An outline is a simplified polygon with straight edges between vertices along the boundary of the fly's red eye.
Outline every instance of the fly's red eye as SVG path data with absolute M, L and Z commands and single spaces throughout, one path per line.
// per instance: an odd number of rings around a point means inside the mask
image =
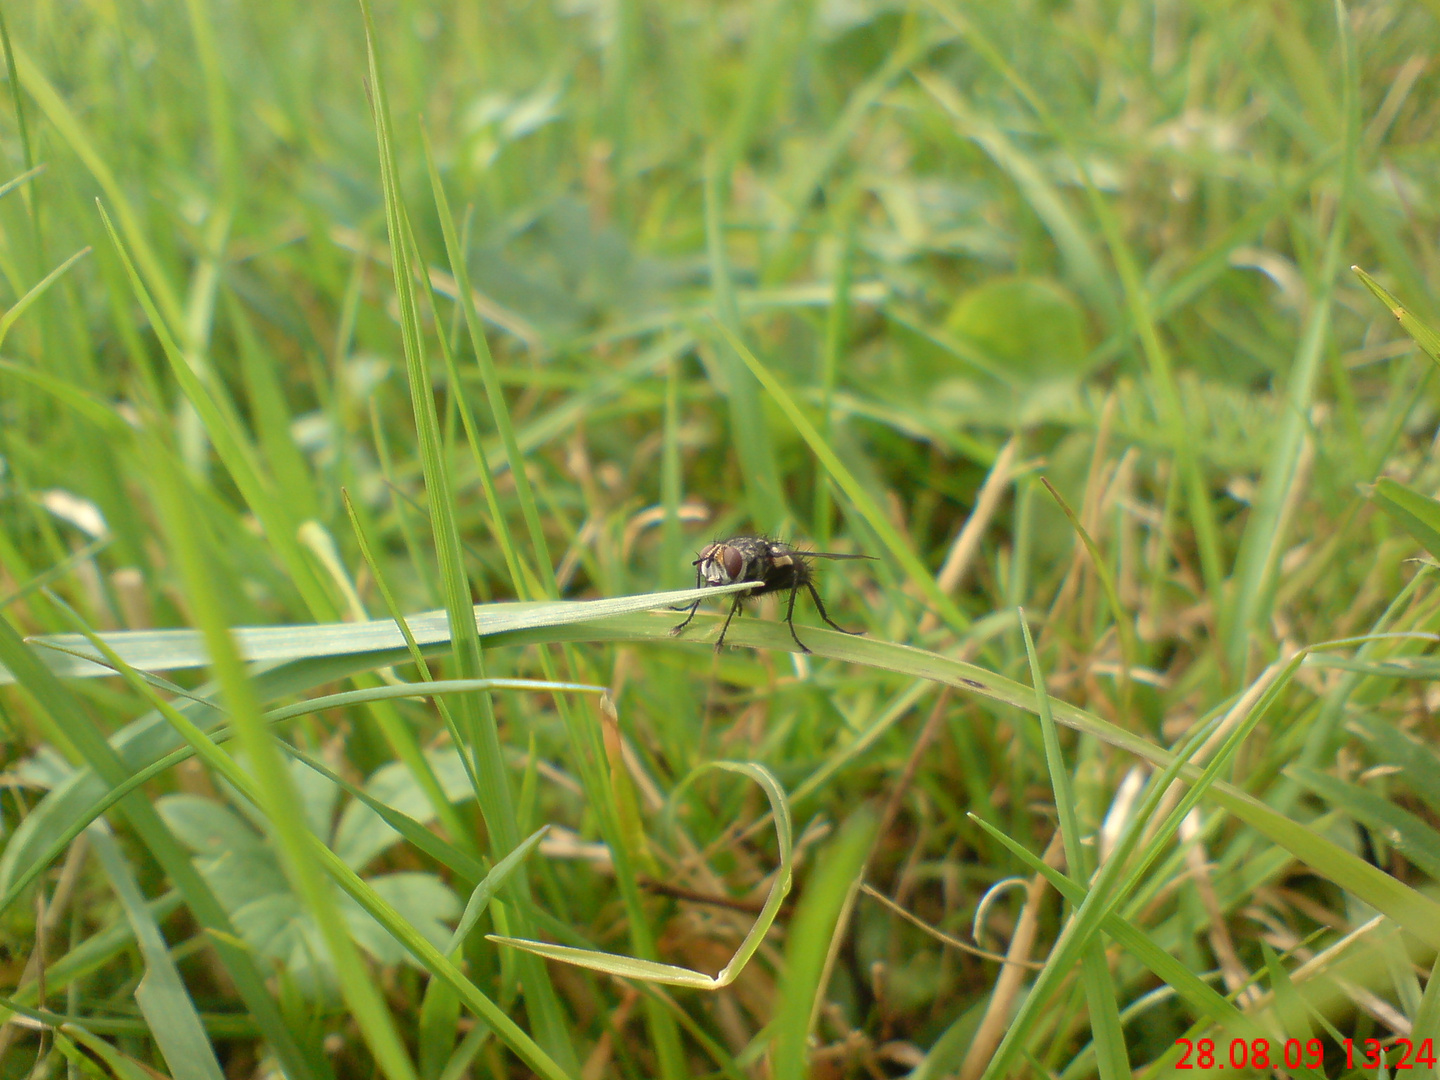
M 718 553 L 728 578 L 732 582 L 739 580 L 744 567 L 744 559 L 742 554 L 736 547 L 722 545 Z

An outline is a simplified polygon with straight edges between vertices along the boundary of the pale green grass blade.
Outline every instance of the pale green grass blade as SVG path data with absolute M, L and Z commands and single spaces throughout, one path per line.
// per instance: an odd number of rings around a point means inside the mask
M 62 278 L 69 269 L 82 258 L 89 254 L 91 249 L 87 247 L 78 251 L 55 268 L 32 287 L 0 317 L 0 347 L 3 347 L 5 338 L 16 321 L 58 281 Z
M 0 185 L 0 198 L 20 189 L 45 171 L 45 165 L 27 167 L 26 170 Z M 4 32 L 4 22 L 0 19 L 0 34 L 5 34 L 5 49 L 7 56 L 7 68 L 13 70 L 13 66 L 8 60 L 9 51 L 8 34 Z M 11 82 L 12 92 L 18 89 L 17 83 Z
M 722 986 L 718 978 L 685 968 L 655 961 L 527 939 L 489 934 L 487 940 L 527 953 L 620 978 L 700 990 L 719 990 Z
M 775 880 L 760 913 L 731 960 L 717 977 L 727 983 L 735 978 L 761 945 L 791 887 L 793 872 L 793 832 L 788 799 L 782 787 L 770 771 L 753 762 L 711 762 L 691 773 L 693 779 L 707 769 L 716 769 L 735 773 L 750 778 L 765 791 L 776 829 L 777 851 L 780 861 L 775 873 Z M 683 781 L 676 792 L 684 788 Z
M 360 623 L 338 623 L 303 626 L 235 628 L 231 632 L 242 660 L 259 664 L 275 664 L 309 658 L 359 656 L 407 649 L 405 637 L 392 618 Z M 707 599 L 753 588 L 753 582 L 729 586 L 679 590 L 592 601 L 551 601 L 479 605 L 473 609 L 477 632 L 486 639 L 516 632 L 590 623 L 636 612 L 670 609 L 701 598 Z M 197 630 L 118 631 L 100 636 L 130 666 L 143 671 L 172 671 L 203 667 L 209 662 L 203 637 Z M 64 677 L 92 677 L 114 674 L 110 668 L 83 658 L 96 655 L 81 634 L 57 634 L 29 639 L 38 660 Z M 418 614 L 405 620 L 421 650 L 451 643 L 448 614 L 436 611 Z M 0 686 L 14 678 L 0 665 Z
M 223 1074 L 192 1000 L 171 957 L 165 941 L 144 900 L 138 884 L 114 839 L 98 829 L 89 839 L 131 924 L 145 967 L 145 974 L 135 989 L 135 1000 L 175 1080 L 222 1080 Z
M 476 886 L 469 899 L 447 947 L 443 951 L 447 956 L 456 953 L 489 903 L 491 898 L 508 877 L 538 844 L 549 827 L 543 826 L 529 836 L 513 851 L 495 865 Z

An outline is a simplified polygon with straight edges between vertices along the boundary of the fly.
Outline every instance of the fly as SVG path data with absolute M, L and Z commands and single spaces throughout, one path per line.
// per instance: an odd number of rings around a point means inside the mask
M 793 617 L 796 596 L 802 587 L 809 592 L 822 619 L 833 628 L 847 634 L 861 634 L 844 629 L 831 620 L 814 585 L 814 572 L 809 559 L 849 560 L 874 558 L 863 555 L 802 551 L 782 542 L 756 536 L 740 536 L 708 545 L 694 562 L 697 588 L 721 586 L 742 582 L 761 582 L 760 587 L 736 594 L 732 606 L 715 645 L 716 653 L 721 650 L 730 622 L 748 599 L 769 593 L 789 591 L 785 620 L 796 643 L 803 653 L 811 653 L 795 632 Z M 672 635 L 679 635 L 693 618 L 700 603 L 698 598 L 690 607 L 686 619 L 671 630 Z

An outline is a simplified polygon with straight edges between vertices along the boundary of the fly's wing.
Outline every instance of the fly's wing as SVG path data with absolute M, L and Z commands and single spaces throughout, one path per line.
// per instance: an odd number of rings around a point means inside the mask
M 802 557 L 835 560 L 865 560 L 876 561 L 877 557 L 862 554 L 836 553 L 808 551 L 797 551 L 796 554 Z

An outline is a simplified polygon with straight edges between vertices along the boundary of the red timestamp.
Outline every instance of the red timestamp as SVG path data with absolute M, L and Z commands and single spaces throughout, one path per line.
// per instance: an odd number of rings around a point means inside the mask
M 1182 1038 L 1175 1041 L 1183 1052 L 1174 1069 L 1249 1068 L 1253 1069 L 1298 1068 L 1318 1069 L 1324 1066 L 1325 1045 L 1318 1037 L 1307 1040 L 1287 1039 L 1282 1043 L 1263 1038 L 1250 1040 L 1230 1039 L 1227 1046 L 1207 1037 L 1193 1041 Z M 1395 1070 L 1435 1066 L 1437 1061 L 1433 1038 L 1423 1039 L 1417 1044 L 1406 1038 L 1399 1038 L 1387 1045 L 1376 1039 L 1356 1041 L 1346 1038 L 1339 1048 L 1346 1068 L 1378 1068 L 1382 1066 Z

